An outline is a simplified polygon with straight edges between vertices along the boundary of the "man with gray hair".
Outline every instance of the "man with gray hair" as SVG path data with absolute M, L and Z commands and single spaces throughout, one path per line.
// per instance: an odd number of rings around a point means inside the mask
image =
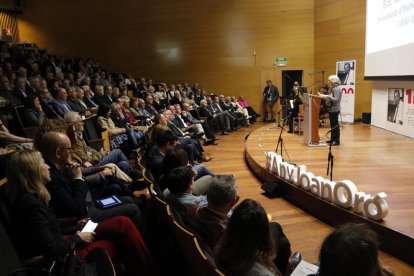
M 237 186 L 235 176 L 231 174 L 229 175 L 218 175 L 214 177 L 207 191 L 207 197 L 208 205 L 204 207 L 197 205 L 188 208 L 186 222 L 200 235 L 202 239 L 210 248 L 214 248 L 226 231 L 232 207 L 238 202 L 239 198 L 237 194 Z M 290 261 L 289 259 L 291 255 L 290 243 L 285 235 L 281 226 L 276 222 L 270 222 L 270 233 L 274 238 L 276 246 L 275 250 L 277 258 L 273 261 L 283 275 L 290 269 L 289 261 L 292 262 L 294 258 L 300 258 L 300 253 L 295 253 Z M 300 261 L 295 260 L 294 266 Z
M 237 187 L 234 175 L 218 175 L 213 177 L 213 179 L 207 191 L 207 196 L 208 206 L 204 207 L 198 205 L 188 208 L 188 222 L 202 238 L 205 243 L 213 249 L 226 230 L 229 218 L 228 214 L 234 205 L 238 202 L 239 198 L 237 194 Z

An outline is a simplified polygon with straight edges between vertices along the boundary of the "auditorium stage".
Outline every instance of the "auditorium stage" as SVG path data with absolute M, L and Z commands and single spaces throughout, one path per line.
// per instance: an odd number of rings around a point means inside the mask
M 379 128 L 361 124 L 351 125 L 344 125 L 341 131 L 341 145 L 332 147 L 334 158 L 333 181 L 348 180 L 354 181 L 358 189 L 373 196 L 380 192 L 385 192 L 387 196 L 386 201 L 389 207 L 389 214 L 382 222 L 374 222 L 352 212 L 336 206 L 314 196 L 309 193 L 286 182 L 281 181 L 265 169 L 266 157 L 263 152 L 275 151 L 280 130 L 275 124 L 270 124 L 257 129 L 251 133 L 246 142 L 246 160 L 252 171 L 263 180 L 276 180 L 283 184 L 283 197 L 301 207 L 311 214 L 330 224 L 336 224 L 342 221 L 354 221 L 369 222 L 379 233 L 384 250 L 414 265 L 414 257 L 398 256 L 398 251 L 408 253 L 402 247 L 410 248 L 411 253 L 414 245 L 414 186 L 412 174 L 414 162 L 414 140 Z M 284 132 L 282 136 L 286 150 L 283 153 L 283 157 L 286 162 L 307 166 L 307 170 L 312 172 L 317 176 L 322 176 L 326 178 L 327 160 L 329 147 L 310 147 L 304 145 L 303 136 Z M 320 128 L 321 138 L 326 139 L 325 135 L 329 128 Z

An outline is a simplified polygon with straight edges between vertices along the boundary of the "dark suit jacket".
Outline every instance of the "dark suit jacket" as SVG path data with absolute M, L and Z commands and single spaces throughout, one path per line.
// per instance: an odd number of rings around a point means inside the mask
M 154 178 L 155 182 L 158 182 L 158 180 L 162 174 L 163 168 L 163 161 L 164 157 L 159 151 L 156 147 L 150 152 L 149 157 L 147 160 L 147 164 L 146 164 Z
M 107 104 L 104 98 L 96 94 L 95 95 L 92 99 L 94 102 L 96 104 L 100 106 L 102 105 L 106 105 L 108 106 L 111 104 Z
M 265 98 L 265 101 L 268 101 L 267 98 L 270 98 L 270 101 L 273 102 L 273 103 L 278 101 L 279 97 L 279 92 L 277 87 L 273 85 L 269 88 L 267 85 L 264 89 L 263 94 Z
M 50 206 L 52 207 L 58 217 L 75 217 L 81 219 L 87 217 L 87 213 L 86 196 L 89 189 L 89 185 L 85 181 L 81 179 L 72 180 L 59 171 L 54 164 L 48 162 L 50 169 L 51 180 L 46 186 L 51 196 Z
M 78 101 L 68 98 L 67 103 L 73 111 L 78 112 L 79 112 L 79 110 L 77 102 Z
M 89 98 L 85 96 L 83 99 L 86 104 L 89 108 L 97 107 L 99 104 L 95 102 L 94 101 L 93 99 L 89 99 Z
M 81 242 L 79 236 L 73 235 L 66 239 L 63 238 L 59 226 L 53 213 L 48 207 L 32 194 L 26 193 L 19 196 L 15 202 L 9 207 L 13 233 L 12 240 L 18 254 L 21 259 L 42 255 L 49 259 L 63 258 L 66 254 L 71 253 L 77 244 Z

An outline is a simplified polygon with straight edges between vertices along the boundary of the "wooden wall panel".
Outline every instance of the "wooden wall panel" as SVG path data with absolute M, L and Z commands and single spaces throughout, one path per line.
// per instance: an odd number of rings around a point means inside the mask
M 362 117 L 362 112 L 370 112 L 371 108 L 371 81 L 364 81 L 365 41 L 365 1 L 351 0 L 315 0 L 315 68 L 322 68 L 326 70 L 325 75 L 325 83 L 328 76 L 336 72 L 336 62 L 342 60 L 350 60 L 355 59 L 357 64 L 356 73 L 356 90 L 355 113 L 355 119 Z

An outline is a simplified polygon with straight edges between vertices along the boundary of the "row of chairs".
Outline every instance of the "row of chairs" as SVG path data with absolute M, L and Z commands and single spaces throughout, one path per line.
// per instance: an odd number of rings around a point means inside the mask
M 151 174 L 145 167 L 145 161 L 142 155 L 142 151 L 138 151 L 137 163 L 144 177 L 148 184 L 148 191 L 152 204 L 153 211 L 158 218 L 158 220 L 168 233 L 172 236 L 174 243 L 178 248 L 181 253 L 186 265 L 186 271 L 189 275 L 210 276 L 225 275 L 216 267 L 214 259 L 203 247 L 196 235 L 189 230 L 181 221 L 178 214 L 174 213 L 174 208 L 162 198 L 160 190 L 156 188 Z

